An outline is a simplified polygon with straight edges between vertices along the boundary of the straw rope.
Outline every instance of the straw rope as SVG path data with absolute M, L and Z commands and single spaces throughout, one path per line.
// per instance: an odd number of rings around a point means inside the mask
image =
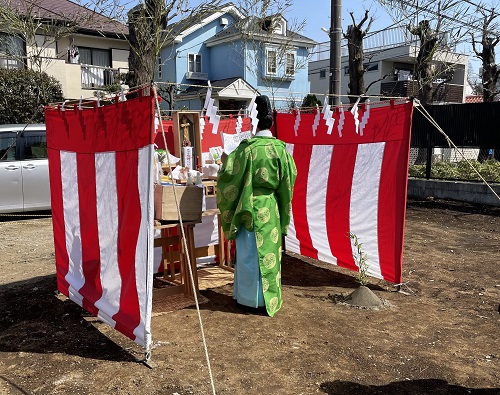
M 214 380 L 212 371 L 210 361 L 203 324 L 201 316 L 195 282 L 191 265 L 191 259 L 189 254 L 186 254 L 188 263 L 189 275 L 192 288 L 194 291 L 194 296 L 197 314 L 199 322 L 205 357 L 207 364 L 210 379 L 212 394 L 216 395 Z M 183 243 L 185 251 L 188 251 L 186 238 L 183 225 L 183 221 L 180 212 L 179 202 L 177 196 L 175 184 L 172 179 L 172 188 L 174 199 L 178 214 Z M 170 153 L 167 146 L 163 124 L 160 120 L 161 130 L 165 148 L 167 155 L 168 166 L 171 167 L 170 157 Z M 155 100 L 158 113 L 158 115 L 160 110 L 156 86 L 153 86 Z

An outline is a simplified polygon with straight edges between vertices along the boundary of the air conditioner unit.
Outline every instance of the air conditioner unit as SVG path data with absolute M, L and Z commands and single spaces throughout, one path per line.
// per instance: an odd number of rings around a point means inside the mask
M 221 17 L 220 20 L 220 25 L 223 26 L 227 26 L 228 24 L 229 23 L 227 18 L 223 17 Z
M 186 79 L 197 80 L 204 80 L 204 81 L 208 80 L 208 73 L 194 72 L 186 72 L 185 77 Z

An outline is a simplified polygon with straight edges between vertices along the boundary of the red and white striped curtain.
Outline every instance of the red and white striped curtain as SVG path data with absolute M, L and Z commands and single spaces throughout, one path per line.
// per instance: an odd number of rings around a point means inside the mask
M 402 279 L 402 260 L 407 188 L 407 178 L 412 110 L 412 102 L 376 108 L 363 105 L 356 111 L 339 111 L 328 114 L 318 112 L 310 114 L 301 113 L 287 114 L 277 113 L 276 126 L 278 137 L 286 143 L 295 160 L 298 172 L 292 203 L 292 219 L 286 242 L 287 250 L 354 270 L 358 270 L 353 257 L 353 247 L 349 234 L 357 236 L 368 259 L 368 274 L 395 283 L 400 283 Z
M 153 150 L 153 97 L 145 96 L 115 104 L 87 109 L 67 109 L 63 111 L 55 106 L 45 108 L 54 237 L 58 290 L 88 311 L 147 349 L 151 343 L 151 324 L 153 260 L 153 174 L 151 170 Z

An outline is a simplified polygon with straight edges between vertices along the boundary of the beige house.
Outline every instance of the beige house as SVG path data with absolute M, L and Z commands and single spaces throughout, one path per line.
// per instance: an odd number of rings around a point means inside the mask
M 14 3 L 7 0 L 0 0 L 0 6 L 18 7 L 15 11 L 30 18 L 43 16 L 45 25 L 37 29 L 34 39 L 24 41 L 26 34 L 9 31 L 0 25 L 0 68 L 18 68 L 25 67 L 43 71 L 59 80 L 62 86 L 64 97 L 68 99 L 88 98 L 93 96 L 95 91 L 120 82 L 120 76 L 128 71 L 129 44 L 126 38 L 128 31 L 126 26 L 67 0 L 38 0 L 34 2 L 24 0 Z

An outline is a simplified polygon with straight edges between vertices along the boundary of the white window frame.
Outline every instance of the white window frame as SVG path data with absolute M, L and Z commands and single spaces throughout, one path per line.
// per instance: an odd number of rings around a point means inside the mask
M 19 69 L 24 68 L 25 65 L 22 59 L 26 59 L 26 49 L 24 41 L 17 37 L 4 32 L 0 32 L 0 68 L 11 69 Z M 17 53 L 16 49 L 21 50 Z
M 266 70 L 266 75 L 276 75 L 277 73 L 277 62 L 278 52 L 276 48 L 266 48 L 266 60 L 265 64 Z M 274 71 L 270 71 L 269 53 L 272 52 L 274 53 Z
M 162 59 L 160 54 L 157 59 L 157 77 L 160 81 L 162 78 Z
M 287 52 L 285 56 L 286 56 L 285 67 L 285 75 L 290 76 L 295 76 L 295 72 L 296 68 L 295 66 L 296 62 L 296 53 L 294 52 Z M 293 56 L 293 72 L 290 73 L 289 70 L 288 65 L 289 55 Z
M 188 56 L 188 64 L 187 69 L 188 67 L 188 72 L 194 72 L 201 73 L 202 71 L 202 55 L 198 53 L 189 53 Z M 199 69 L 198 71 L 196 65 L 199 64 Z M 192 62 L 193 68 L 194 69 L 191 69 L 191 64 Z M 191 62 L 191 57 L 193 59 Z
M 283 35 L 283 25 L 282 21 L 281 21 L 277 23 L 274 29 L 273 33 Z

